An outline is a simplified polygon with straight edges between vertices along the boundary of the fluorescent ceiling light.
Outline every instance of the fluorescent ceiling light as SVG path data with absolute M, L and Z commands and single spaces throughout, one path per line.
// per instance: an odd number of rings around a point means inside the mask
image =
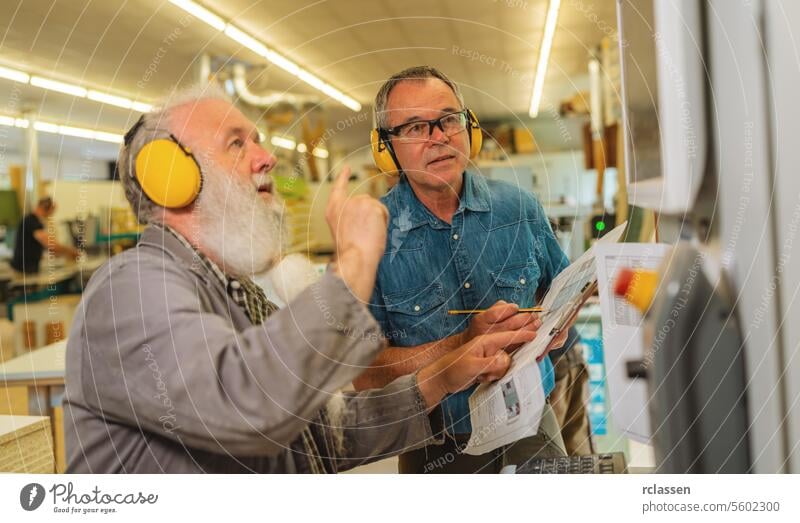
M 275 52 L 269 49 L 265 57 L 269 61 L 275 65 L 283 69 L 292 75 L 297 76 L 300 70 L 299 66 L 290 60 Z
M 59 126 L 56 124 L 45 122 L 39 121 L 34 122 L 34 129 L 38 131 L 57 134 L 59 131 Z
M 153 105 L 140 102 L 135 102 L 127 98 L 93 90 L 89 90 L 88 93 L 87 98 L 98 102 L 116 106 L 123 108 L 136 110 L 138 112 L 146 113 L 151 111 Z
M 547 70 L 550 53 L 555 32 L 560 4 L 560 0 L 550 0 L 545 22 L 544 32 L 540 48 L 529 113 L 531 117 L 535 118 L 538 114 L 539 107 L 541 100 L 545 77 Z
M 95 131 L 89 129 L 67 126 L 59 126 L 59 133 L 68 136 L 90 139 L 94 138 L 95 134 Z
M 100 131 L 95 131 L 93 138 L 96 140 L 102 141 L 119 144 L 123 144 L 123 135 L 119 134 Z M 62 132 L 63 135 L 63 129 Z
M 127 109 L 132 109 L 138 112 L 145 113 L 152 110 L 152 105 L 142 102 L 134 101 L 128 98 L 107 93 L 95 90 L 88 90 L 78 85 L 59 81 L 44 77 L 38 76 L 32 76 L 25 72 L 0 66 L 0 77 L 23 83 L 28 83 L 33 86 L 50 90 L 82 98 L 87 98 L 94 101 Z
M 150 104 L 145 103 L 141 102 L 133 102 L 132 105 L 132 109 L 138 112 L 145 113 L 149 112 L 151 111 L 153 106 Z
M 296 148 L 296 143 L 294 140 L 287 138 L 278 136 L 274 136 L 271 138 L 271 142 L 274 146 L 292 150 Z
M 269 52 L 268 48 L 257 40 L 231 24 L 228 24 L 225 30 L 225 34 L 237 42 L 259 55 L 266 58 L 268 56 Z
M 220 31 L 224 30 L 226 24 L 223 19 L 215 15 L 203 7 L 190 0 L 168 0 L 173 4 L 179 7 L 203 21 L 209 25 Z
M 30 77 L 27 73 L 13 69 L 8 68 L 0 66 L 0 77 L 8 79 L 14 81 L 22 83 L 28 83 Z
M 55 123 L 43 121 L 36 121 L 33 128 L 39 131 L 54 134 L 109 142 L 114 143 L 122 143 L 124 135 L 84 128 L 60 125 Z M 0 125 L 7 126 L 13 126 L 21 128 L 28 128 L 30 124 L 27 119 L 17 118 L 0 115 Z
M 85 88 L 75 85 L 67 83 L 36 76 L 32 76 L 29 83 L 34 86 L 67 94 L 79 97 L 86 97 L 87 91 Z
M 360 103 L 299 66 L 289 59 L 270 49 L 256 38 L 230 23 L 225 24 L 224 20 L 191 0 L 168 0 L 173 4 L 195 16 L 240 44 L 261 56 L 271 63 L 286 71 L 354 111 L 360 111 L 362 107 Z
M 133 102 L 129 99 L 89 89 L 87 97 L 91 100 L 124 108 L 129 109 L 132 107 Z
M 361 111 L 361 104 L 349 96 L 343 95 L 341 99 L 338 99 L 341 103 L 355 112 Z
M 300 69 L 297 75 L 298 78 L 313 87 L 321 91 L 323 91 L 326 85 L 321 79 L 309 72 L 303 69 Z

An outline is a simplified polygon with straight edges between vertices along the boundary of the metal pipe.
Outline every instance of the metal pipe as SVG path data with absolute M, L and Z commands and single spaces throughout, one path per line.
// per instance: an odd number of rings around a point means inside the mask
M 319 98 L 312 96 L 291 94 L 279 91 L 271 91 L 260 94 L 253 93 L 249 88 L 246 78 L 246 70 L 244 64 L 235 64 L 233 67 L 233 84 L 239 97 L 245 102 L 256 107 L 267 107 L 279 103 L 284 103 L 291 104 L 297 109 L 306 104 L 316 104 L 320 103 Z
M 28 120 L 28 125 L 25 135 L 26 163 L 26 167 L 24 191 L 25 197 L 22 206 L 25 214 L 30 213 L 40 197 L 40 191 L 41 173 L 38 143 L 38 137 L 36 129 L 36 113 L 32 111 L 27 113 L 23 117 Z

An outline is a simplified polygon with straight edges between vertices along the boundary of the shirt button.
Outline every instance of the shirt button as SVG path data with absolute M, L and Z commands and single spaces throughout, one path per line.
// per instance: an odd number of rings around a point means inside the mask
M 419 305 L 415 305 L 414 307 L 414 311 L 420 311 L 421 307 Z
M 468 282 L 467 281 L 464 285 L 464 289 L 465 288 L 469 289 L 471 286 L 472 285 Z
M 524 278 L 522 278 L 519 280 L 522 285 L 524 285 L 526 283 L 526 279 Z
M 453 237 L 454 240 L 458 240 L 459 239 L 459 235 L 458 234 L 454 234 Z

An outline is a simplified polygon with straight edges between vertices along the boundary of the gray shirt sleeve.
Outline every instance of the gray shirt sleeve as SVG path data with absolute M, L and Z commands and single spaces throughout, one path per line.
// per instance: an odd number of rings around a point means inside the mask
M 424 446 L 442 443 L 444 422 L 440 409 L 436 408 L 431 415 L 427 414 L 427 406 L 418 389 L 416 374 L 400 377 L 381 389 L 372 389 L 359 392 L 345 393 L 343 414 L 337 426 L 331 426 L 335 434 L 339 430 L 343 436 L 337 466 L 340 471 Z
M 133 267 L 116 267 L 117 274 L 97 284 L 77 312 L 83 315 L 69 339 L 68 357 L 80 359 L 75 366 L 81 375 L 67 377 L 78 388 L 88 409 L 107 419 L 129 424 L 192 447 L 233 455 L 276 455 L 287 448 L 334 395 L 354 379 L 385 346 L 378 327 L 366 308 L 353 297 L 341 279 L 328 273 L 285 308 L 271 316 L 264 324 L 237 332 L 222 315 L 209 312 L 192 279 L 176 267 L 143 263 Z M 379 400 L 370 408 L 369 394 L 350 399 L 356 410 L 352 424 L 381 420 L 384 404 Z M 416 400 L 402 407 L 414 425 L 398 429 L 413 440 L 431 431 L 412 415 L 420 409 Z M 381 450 L 389 450 L 392 445 L 405 446 L 404 438 L 387 436 L 375 445 Z M 353 452 L 370 454 L 370 444 L 354 436 Z M 414 396 L 408 389 L 395 395 L 395 409 Z

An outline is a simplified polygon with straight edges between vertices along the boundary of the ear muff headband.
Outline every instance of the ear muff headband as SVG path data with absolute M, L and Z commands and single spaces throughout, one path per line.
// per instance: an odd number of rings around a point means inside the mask
M 472 110 L 467 109 L 468 116 L 469 120 L 468 124 L 469 128 L 470 150 L 470 159 L 475 159 L 480 152 L 482 145 L 482 134 L 479 122 L 475 114 Z
M 375 128 L 370 132 L 370 139 L 373 158 L 376 165 L 382 172 L 389 174 L 400 173 L 399 163 L 393 150 L 388 133 L 384 130 Z M 477 118 L 472 110 L 467 109 L 469 138 L 470 142 L 470 159 L 476 158 L 480 151 L 482 144 L 482 135 L 479 122 Z
M 160 206 L 168 208 L 181 208 L 190 205 L 197 197 L 202 187 L 202 175 L 200 167 L 190 150 L 182 145 L 171 133 L 168 138 L 156 139 L 144 145 L 136 156 L 134 165 L 135 179 L 149 199 Z M 129 146 L 137 132 L 144 123 L 143 115 L 126 134 L 124 138 L 125 145 Z

